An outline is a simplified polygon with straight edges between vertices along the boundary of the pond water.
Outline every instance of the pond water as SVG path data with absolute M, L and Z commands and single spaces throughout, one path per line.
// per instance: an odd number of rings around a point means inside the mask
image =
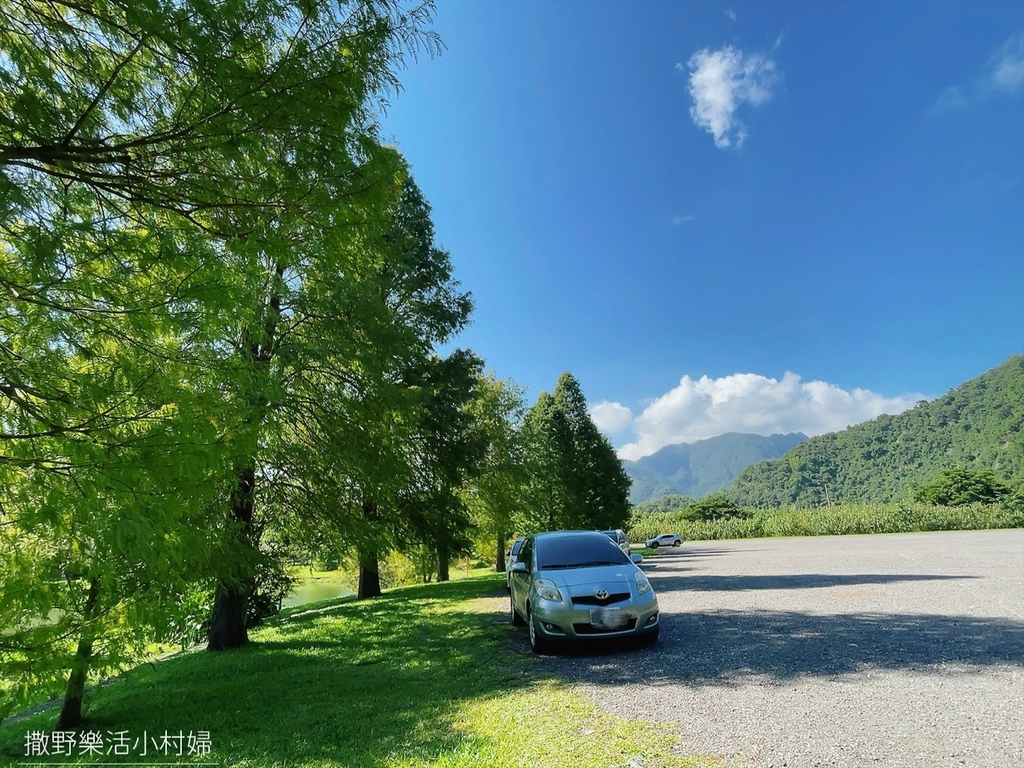
M 282 601 L 282 608 L 289 608 L 305 604 L 342 597 L 348 595 L 354 594 L 352 590 L 340 585 L 313 581 L 297 583 L 295 587 Z

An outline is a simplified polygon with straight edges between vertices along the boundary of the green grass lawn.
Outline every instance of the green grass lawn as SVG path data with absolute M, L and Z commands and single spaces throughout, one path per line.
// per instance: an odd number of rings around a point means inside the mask
M 337 768 L 346 767 L 455 768 L 510 765 L 554 768 L 623 766 L 634 755 L 648 768 L 719 765 L 709 759 L 672 753 L 673 727 L 617 718 L 597 709 L 583 693 L 542 674 L 542 666 L 530 653 L 524 632 L 509 625 L 503 575 L 491 574 L 392 590 L 379 599 L 362 602 L 346 600 L 294 609 L 290 615 L 258 628 L 249 647 L 215 655 L 199 649 L 134 669 L 87 695 L 87 731 L 127 732 L 129 739 L 172 733 L 209 731 L 210 754 L 202 757 L 147 755 L 147 761 L 205 762 L 223 766 Z M 36 762 L 55 766 L 100 760 L 136 765 L 141 755 L 137 748 L 127 756 L 25 757 L 26 733 L 52 729 L 55 709 L 0 726 L 0 763 Z

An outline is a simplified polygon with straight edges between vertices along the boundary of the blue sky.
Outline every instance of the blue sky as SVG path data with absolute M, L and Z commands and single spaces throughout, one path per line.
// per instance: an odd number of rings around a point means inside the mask
M 450 252 L 457 277 L 476 300 L 472 326 L 456 342 L 475 349 L 499 377 L 515 379 L 531 402 L 567 369 L 579 379 L 597 420 L 624 457 L 635 458 L 670 442 L 698 439 L 727 431 L 831 431 L 936 396 L 1024 350 L 1024 3 L 482 2 L 439 0 L 434 26 L 447 46 L 441 57 L 410 60 L 384 119 L 384 131 L 404 153 L 433 208 L 438 243 Z

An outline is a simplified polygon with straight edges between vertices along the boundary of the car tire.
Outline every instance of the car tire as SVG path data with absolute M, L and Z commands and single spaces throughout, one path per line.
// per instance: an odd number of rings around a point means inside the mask
M 677 540 L 673 542 L 673 547 L 680 547 L 681 545 L 681 541 Z
M 648 546 L 653 549 L 657 549 L 659 546 L 658 542 L 656 541 L 654 542 L 653 542 Z
M 510 593 L 509 601 L 511 622 L 513 626 L 525 626 L 525 621 L 520 616 L 516 610 Z
M 527 618 L 527 623 L 529 626 L 529 633 L 532 652 L 538 654 L 547 654 L 550 650 L 550 643 L 537 630 L 535 621 L 528 609 Z
M 651 631 L 641 636 L 641 645 L 652 645 L 656 644 L 659 638 L 660 626 Z

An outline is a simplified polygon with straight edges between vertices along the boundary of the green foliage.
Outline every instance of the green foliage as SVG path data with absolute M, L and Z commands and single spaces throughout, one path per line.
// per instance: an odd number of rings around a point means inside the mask
M 664 512 L 680 510 L 688 506 L 694 502 L 693 498 L 687 495 L 681 494 L 666 494 L 666 495 L 644 501 L 633 505 L 633 513 L 638 514 L 650 512 Z
M 733 518 L 741 518 L 748 517 L 752 514 L 750 510 L 740 508 L 734 501 L 723 494 L 710 494 L 690 504 L 685 511 L 686 516 L 693 520 L 708 521 Z
M 111 207 L 109 214 L 128 213 L 136 204 L 172 210 L 225 231 L 223 225 L 286 218 L 296 205 L 309 206 L 306 196 L 320 183 L 341 196 L 356 188 L 343 174 L 356 173 L 373 146 L 373 108 L 398 83 L 396 73 L 405 52 L 439 51 L 439 38 L 425 27 L 432 11 L 429 5 L 406 10 L 395 3 L 183 2 L 55 4 L 7 0 L 0 9 L 0 49 L 5 53 L 0 73 L 0 155 L 4 179 L 31 198 L 51 182 L 76 188 Z M 59 209 L 37 210 L 41 214 L 61 218 Z
M 70 674 L 69 697 L 90 676 L 127 665 L 149 642 L 193 632 L 216 584 L 216 607 L 238 597 L 232 617 L 245 626 L 247 599 L 266 612 L 286 586 L 269 543 L 287 539 L 345 548 L 387 537 L 363 515 L 368 498 L 390 509 L 416 473 L 412 439 L 428 430 L 431 408 L 423 381 L 406 382 L 468 318 L 469 296 L 457 289 L 447 254 L 434 247 L 428 208 L 397 152 L 380 145 L 375 111 L 407 53 L 437 49 L 429 5 L 406 9 L 395 3 L 99 3 L 71 6 L 11 0 L 0 5 L 0 507 L 0 673 L 15 696 L 0 705 L 0 716 L 32 692 L 55 693 Z
M 477 469 L 462 488 L 462 498 L 471 512 L 477 534 L 474 546 L 477 552 L 493 551 L 491 558 L 497 570 L 504 570 L 504 553 L 506 542 L 516 534 L 516 515 L 522 507 L 522 489 L 527 479 L 522 440 L 519 428 L 525 410 L 522 390 L 512 380 L 500 380 L 489 374 L 478 382 L 474 399 L 467 406 L 477 427 L 486 437 L 487 449 Z
M 459 490 L 478 469 L 487 451 L 487 434 L 480 428 L 469 409 L 482 373 L 482 361 L 471 352 L 458 349 L 445 358 L 433 356 L 409 374 L 407 380 L 418 396 L 418 428 L 411 434 L 409 463 L 414 469 L 410 486 L 401 491 L 392 517 L 397 518 L 400 537 L 426 546 L 434 555 L 439 580 L 447 580 L 449 561 L 471 549 L 469 511 Z
M 385 306 L 395 327 L 391 340 L 375 346 L 385 357 L 378 395 L 393 403 L 387 420 L 393 427 L 389 439 L 399 438 L 392 448 L 401 470 L 381 474 L 381 466 L 368 466 L 369 485 L 355 488 L 354 500 L 361 508 L 370 499 L 380 513 L 362 519 L 371 541 L 358 544 L 366 564 L 398 543 L 422 545 L 432 553 L 439 578 L 447 578 L 448 562 L 459 553 L 469 550 L 470 514 L 458 490 L 476 469 L 487 449 L 487 434 L 475 421 L 470 410 L 484 363 L 469 350 L 457 349 L 443 357 L 435 353 L 435 346 L 446 343 L 467 324 L 473 303 L 453 277 L 449 254 L 436 247 L 430 208 L 415 182 L 408 175 L 403 181 L 401 195 L 390 212 L 390 225 L 382 239 L 379 275 Z M 380 451 L 381 441 L 371 446 L 361 439 L 362 450 Z
M 957 467 L 969 470 L 990 470 L 998 480 L 1013 487 L 1024 482 L 1024 355 L 1015 355 L 995 368 L 932 401 L 919 403 L 915 408 L 896 416 L 885 415 L 843 431 L 812 438 L 791 449 L 780 459 L 754 464 L 741 471 L 728 492 L 739 504 L 755 507 L 815 506 L 839 503 L 894 501 L 911 497 L 912 490 L 929 482 L 940 471 Z
M 566 529 L 603 529 L 624 527 L 629 515 L 628 493 L 630 481 L 611 445 L 594 424 L 587 411 L 585 398 L 577 381 L 567 372 L 559 377 L 553 396 L 543 391 L 525 416 L 522 429 L 528 472 L 527 496 L 519 532 Z
M 206 373 L 194 365 L 196 350 L 208 339 L 206 326 L 194 324 L 193 307 L 212 271 L 194 260 L 210 253 L 180 222 L 158 211 L 114 229 L 98 221 L 90 200 L 75 190 L 64 190 L 57 199 L 68 219 L 50 227 L 27 214 L 0 221 L 0 421 L 0 676 L 13 683 L 13 694 L 0 704 L 0 717 L 38 690 L 56 695 L 67 681 L 80 643 L 91 646 L 90 665 L 100 673 L 129 665 L 151 640 L 174 640 L 190 632 L 209 600 L 200 584 L 209 579 L 217 551 L 213 542 L 225 529 L 207 515 L 225 497 L 227 451 L 219 438 L 230 415 Z
M 961 506 L 973 503 L 988 503 L 1001 501 L 1012 493 L 1010 487 L 998 480 L 989 469 L 975 469 L 953 468 L 940 473 L 928 483 L 915 489 L 912 495 L 915 500 L 942 506 Z
M 280 545 L 270 544 L 264 546 L 263 556 L 256 567 L 252 584 L 252 592 L 247 607 L 247 627 L 253 627 L 280 611 L 283 600 L 295 585 L 296 580 L 284 563 L 288 555 Z
M 852 504 L 823 508 L 808 508 L 748 509 L 747 517 L 735 517 L 712 520 L 693 520 L 685 510 L 672 513 L 651 513 L 639 516 L 632 521 L 628 534 L 631 541 L 640 541 L 666 531 L 677 531 L 686 541 L 748 538 L 891 533 L 950 530 L 977 530 L 1024 527 L 1024 507 L 1005 504 L 975 504 L 959 507 L 946 507 L 916 502 L 884 504 Z

